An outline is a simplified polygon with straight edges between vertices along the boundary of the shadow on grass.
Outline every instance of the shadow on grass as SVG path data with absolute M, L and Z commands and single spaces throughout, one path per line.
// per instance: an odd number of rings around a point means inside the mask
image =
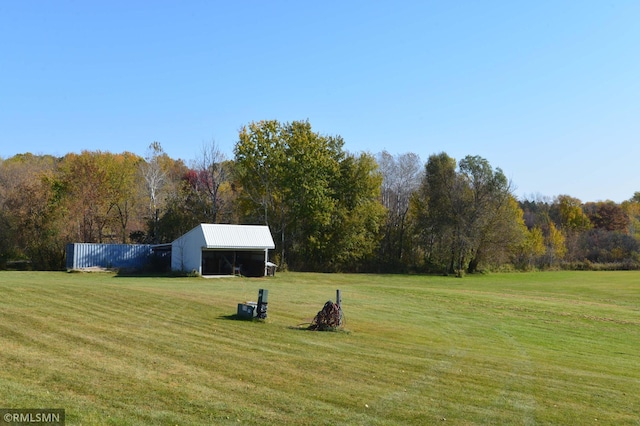
M 293 330 L 299 331 L 318 332 L 325 332 L 345 334 L 350 334 L 350 331 L 346 330 L 343 328 L 313 328 L 310 323 L 305 323 L 295 326 L 290 326 L 286 328 Z
M 120 277 L 135 278 L 196 278 L 200 276 L 183 272 L 161 271 L 146 271 L 133 269 L 129 269 L 122 268 L 110 271 L 114 273 L 116 278 Z
M 303 324 L 299 324 L 296 326 L 288 326 L 287 329 L 301 331 L 310 331 L 310 323 L 301 323 Z
M 350 334 L 350 331 L 346 330 L 343 328 L 313 328 L 311 323 L 302 323 L 295 326 L 291 326 L 285 327 L 290 330 L 303 331 L 317 331 L 337 333 L 346 334 Z M 229 315 L 223 315 L 216 317 L 220 320 L 236 321 L 251 322 L 265 324 L 267 321 L 263 319 L 253 318 L 248 318 L 240 316 L 236 314 L 231 314 Z
M 232 314 L 230 315 L 222 315 L 217 318 L 219 319 L 226 320 L 243 321 L 248 322 L 265 323 L 265 319 L 252 318 L 248 318 L 240 316 L 236 314 Z

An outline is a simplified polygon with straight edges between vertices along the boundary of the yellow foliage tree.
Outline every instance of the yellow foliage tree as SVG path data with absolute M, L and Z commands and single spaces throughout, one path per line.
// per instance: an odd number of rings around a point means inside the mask
M 549 228 L 548 233 L 545 239 L 546 251 L 549 264 L 551 266 L 560 260 L 563 259 L 567 252 L 566 243 L 565 245 L 566 240 L 565 236 L 562 231 L 556 228 L 553 222 L 549 223 Z

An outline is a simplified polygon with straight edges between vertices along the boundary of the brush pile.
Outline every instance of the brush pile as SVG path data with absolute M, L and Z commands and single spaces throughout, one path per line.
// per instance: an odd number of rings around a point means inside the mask
M 342 324 L 342 311 L 339 305 L 329 300 L 325 304 L 322 310 L 317 313 L 308 329 L 316 331 L 332 331 L 338 329 Z

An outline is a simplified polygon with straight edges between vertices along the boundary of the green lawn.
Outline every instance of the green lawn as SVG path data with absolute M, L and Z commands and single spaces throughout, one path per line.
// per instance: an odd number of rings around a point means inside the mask
M 65 408 L 68 425 L 230 424 L 277 425 L 539 424 L 640 424 L 640 272 L 557 272 L 468 276 L 463 279 L 423 276 L 282 273 L 270 278 L 252 279 L 150 278 L 120 277 L 103 273 L 83 274 L 24 272 L 0 272 L 0 406 L 14 408 Z M 341 332 L 311 332 L 303 329 L 327 300 L 335 298 L 335 289 L 342 289 L 345 330 Z M 257 299 L 259 288 L 269 289 L 268 319 L 264 322 L 234 320 L 237 303 Z

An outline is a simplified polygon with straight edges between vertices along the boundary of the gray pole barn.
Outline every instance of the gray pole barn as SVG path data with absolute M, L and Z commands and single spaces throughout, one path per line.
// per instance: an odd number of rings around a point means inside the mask
M 268 250 L 276 248 L 268 226 L 260 225 L 201 224 L 171 243 L 171 267 L 172 271 L 195 272 L 203 276 L 222 275 L 264 276 L 267 274 Z

